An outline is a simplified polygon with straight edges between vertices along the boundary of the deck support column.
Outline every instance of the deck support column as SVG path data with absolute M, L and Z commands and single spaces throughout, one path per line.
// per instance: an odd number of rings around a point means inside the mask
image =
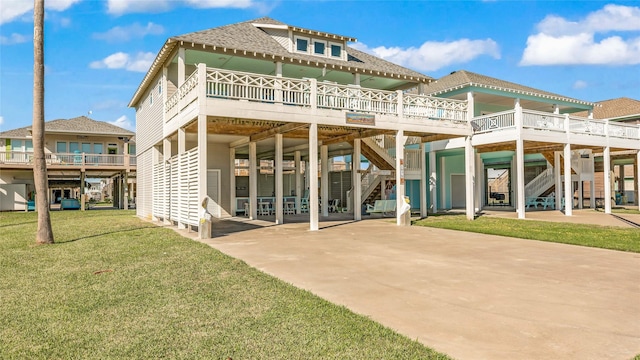
M 407 223 L 404 219 L 404 215 L 400 211 L 404 204 L 405 188 L 404 165 L 404 146 L 406 138 L 402 129 L 397 131 L 396 136 L 395 148 L 396 156 L 395 170 L 396 184 L 396 221 L 398 226 L 404 225 L 409 226 L 411 222 Z
M 329 188 L 328 190 L 329 182 L 328 149 L 328 145 L 321 145 L 321 160 L 320 158 L 321 166 L 321 208 L 322 216 L 328 216 Z
M 635 177 L 634 186 L 635 190 L 634 199 L 635 203 L 638 207 L 638 210 L 640 210 L 640 190 L 639 192 L 640 186 L 640 151 L 638 151 L 636 155 L 636 158 L 634 162 L 635 170 Z
M 579 178 L 578 185 L 578 204 L 577 208 L 579 209 L 583 209 L 583 183 L 580 177 L 580 175 L 578 175 L 578 180 Z
M 258 204 L 257 195 L 257 179 L 258 175 L 257 170 L 257 157 L 256 142 L 250 142 L 249 145 L 249 215 L 248 213 L 249 219 L 253 220 L 257 219 L 257 208 Z
M 573 202 L 573 188 L 571 172 L 571 145 L 568 143 L 564 145 L 564 183 L 565 213 L 566 216 L 572 216 Z M 562 198 L 556 196 L 556 202 L 561 202 Z
M 231 216 L 235 217 L 237 213 L 236 188 L 235 164 L 235 156 L 236 148 L 230 148 L 229 150 L 230 170 L 229 168 L 230 174 L 229 182 L 230 196 L 231 212 Z
M 359 171 L 361 166 L 361 139 L 357 138 L 359 139 L 354 139 L 354 143 L 352 163 L 352 177 L 353 199 L 354 220 L 359 222 L 362 218 L 362 196 L 361 175 Z
M 522 107 L 520 103 L 519 97 L 515 102 L 515 109 L 516 139 L 516 206 L 519 219 L 525 219 L 525 197 L 524 166 L 524 142 L 521 136 L 523 127 L 523 118 Z
M 431 210 L 433 214 L 438 213 L 437 192 L 437 174 L 436 153 L 434 150 L 430 150 L 429 153 L 429 194 L 431 206 Z
M 275 224 L 283 224 L 283 171 L 282 167 L 283 159 L 283 135 L 279 133 L 280 134 L 275 134 L 275 194 L 276 197 L 275 202 Z
M 610 214 L 612 207 L 611 198 L 612 194 L 611 189 L 612 184 L 611 171 L 611 166 L 610 147 L 606 146 L 604 149 L 603 156 L 604 189 L 605 211 L 606 214 Z
M 309 205 L 310 227 L 310 231 L 317 231 L 319 227 L 318 226 L 318 179 L 317 175 L 318 171 L 318 146 L 317 127 L 317 123 L 311 123 L 309 129 L 309 166 L 307 169 L 307 175 L 309 183 Z
M 123 208 L 124 210 L 128 210 L 129 206 L 128 201 L 129 196 L 130 196 L 129 192 L 128 181 L 128 171 L 124 170 L 126 171 L 123 171 L 123 189 L 122 193 L 123 203 Z M 84 191 L 84 186 L 82 186 L 81 191 L 81 195 Z
M 81 171 L 80 174 L 80 197 L 81 211 L 85 211 L 85 193 L 84 189 L 85 179 L 85 171 Z
M 556 210 L 562 210 L 561 198 L 563 198 L 562 193 L 563 193 L 562 189 L 561 166 L 560 158 L 561 153 L 558 151 L 554 151 L 554 169 L 555 191 L 556 198 L 555 207 Z
M 208 176 L 207 155 L 208 151 L 207 132 L 207 116 L 204 114 L 200 114 L 197 119 L 197 123 L 198 169 L 198 200 L 201 207 L 206 198 L 210 201 L 212 200 L 208 196 L 208 181 L 207 174 Z M 199 218 L 198 225 L 198 237 L 201 239 L 207 239 L 211 238 L 212 222 L 211 214 L 206 214 L 204 209 L 199 209 L 202 214 Z M 200 64 L 199 67 L 204 67 L 204 64 Z M 232 189 L 235 191 L 235 185 Z
M 419 146 L 420 156 L 420 214 L 421 218 L 425 218 L 428 216 L 427 199 L 428 184 L 427 171 L 427 163 L 426 158 L 425 145 L 422 141 Z
M 301 151 L 294 151 L 295 181 L 295 194 L 296 198 L 295 203 L 296 214 L 300 214 L 301 210 L 301 199 L 303 190 L 302 189 L 302 183 L 301 160 Z
M 484 190 L 483 192 L 484 186 L 484 165 L 481 157 L 479 153 L 475 153 L 475 172 L 476 176 L 475 181 L 475 208 L 476 212 L 480 211 L 484 206 L 484 196 L 483 198 Z
M 475 216 L 475 193 L 474 189 L 475 185 L 474 183 L 475 179 L 475 156 L 473 147 L 471 141 L 471 136 L 467 136 L 465 139 L 465 204 L 466 216 L 468 220 L 474 220 Z

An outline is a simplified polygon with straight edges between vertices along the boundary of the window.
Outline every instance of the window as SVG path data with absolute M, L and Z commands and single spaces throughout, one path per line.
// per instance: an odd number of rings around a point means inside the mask
M 15 139 L 11 141 L 11 150 L 14 152 L 22 152 L 23 150 L 22 140 L 15 140 Z
M 69 152 L 72 153 L 79 152 L 79 143 L 77 142 L 70 142 L 69 145 Z
M 103 152 L 103 144 L 99 143 L 94 143 L 93 145 L 94 149 L 94 153 L 97 154 L 102 154 Z
M 56 145 L 56 152 L 59 153 L 66 153 L 68 152 L 67 147 L 67 143 L 65 142 L 57 142 Z
M 330 56 L 332 57 L 336 57 L 341 58 L 342 56 L 342 46 L 338 44 L 331 44 L 330 47 Z
M 82 152 L 85 153 L 92 153 L 91 148 L 91 143 L 82 143 Z
M 301 52 L 308 53 L 308 46 L 309 40 L 305 38 L 296 37 L 295 40 L 296 51 Z
M 25 152 L 33 152 L 33 145 L 32 140 L 25 140 Z
M 321 41 L 314 41 L 313 44 L 313 53 L 316 55 L 320 55 L 324 56 L 325 54 L 326 43 Z

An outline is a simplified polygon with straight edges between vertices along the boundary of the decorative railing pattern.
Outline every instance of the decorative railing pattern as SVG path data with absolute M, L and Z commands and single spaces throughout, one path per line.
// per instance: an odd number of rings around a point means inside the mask
M 569 117 L 569 130 L 573 133 L 577 133 L 593 135 L 606 136 L 605 127 L 607 121 L 581 118 L 573 117 Z
M 64 165 L 87 166 L 125 166 L 127 157 L 129 160 L 129 165 L 136 166 L 136 159 L 135 155 L 122 155 L 100 154 L 78 153 L 45 153 L 46 165 Z M 33 164 L 33 152 L 11 152 L 0 152 L 0 164 L 29 165 Z
M 421 153 L 419 149 L 404 149 L 404 167 L 405 171 L 419 171 L 421 168 Z
M 515 110 L 509 110 L 511 111 L 500 112 L 482 116 L 478 117 L 471 121 L 471 125 L 475 133 L 482 133 L 489 132 L 497 130 L 515 127 Z
M 467 123 L 467 118 L 468 104 L 466 101 L 447 99 L 409 94 L 404 94 L 403 99 L 403 116 L 412 117 L 434 119 L 444 119 Z
M 170 98 L 166 101 L 165 106 L 166 119 L 169 120 L 175 116 L 189 104 L 197 99 L 198 76 L 198 72 L 197 70 L 192 73 Z
M 393 114 L 397 113 L 397 92 L 367 89 L 352 85 L 343 85 L 324 83 L 317 83 L 317 93 L 318 99 L 317 106 L 320 108 L 325 108 L 354 111 L 366 113 Z
M 556 114 L 552 114 L 543 112 L 528 110 L 523 110 L 523 127 L 526 128 L 542 129 L 558 131 L 565 131 L 564 123 L 565 119 L 565 115 Z
M 616 123 L 608 122 L 608 135 L 611 137 L 623 138 L 632 139 L 640 139 L 640 128 L 636 125 L 627 124 L 621 123 Z

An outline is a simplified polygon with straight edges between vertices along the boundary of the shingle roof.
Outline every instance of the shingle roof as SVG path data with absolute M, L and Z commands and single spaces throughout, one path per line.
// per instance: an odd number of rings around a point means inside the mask
M 127 136 L 131 137 L 136 134 L 130 131 L 108 123 L 91 119 L 85 116 L 81 116 L 70 119 L 59 119 L 45 122 L 45 133 L 64 133 L 87 134 L 103 135 L 122 136 Z M 23 138 L 31 135 L 31 126 L 0 132 L 0 138 Z
M 596 119 L 612 119 L 636 116 L 634 117 L 640 118 L 640 100 L 624 97 L 596 102 L 601 106 L 593 108 L 593 117 Z M 579 116 L 587 116 L 588 112 L 575 113 Z
M 429 95 L 437 95 L 462 88 L 472 86 L 480 87 L 518 94 L 523 94 L 541 97 L 582 104 L 592 105 L 592 103 L 587 102 L 567 97 L 557 94 L 518 84 L 503 80 L 463 70 L 459 70 L 451 73 L 426 86 L 424 92 Z
M 331 38 L 335 37 L 351 41 L 356 39 L 349 37 L 295 27 L 267 17 L 228 25 L 169 38 L 157 56 L 131 101 L 130 106 L 134 105 L 137 99 L 141 94 L 146 84 L 158 71 L 175 46 L 180 43 L 187 43 L 219 49 L 231 49 L 250 54 L 264 54 L 265 56 L 289 60 L 293 59 L 320 65 L 339 66 L 357 71 L 372 73 L 381 76 L 399 78 L 406 78 L 418 82 L 429 82 L 433 78 L 347 46 L 348 60 L 334 59 L 293 52 L 288 51 L 268 34 L 253 24 L 265 24 L 281 26 Z

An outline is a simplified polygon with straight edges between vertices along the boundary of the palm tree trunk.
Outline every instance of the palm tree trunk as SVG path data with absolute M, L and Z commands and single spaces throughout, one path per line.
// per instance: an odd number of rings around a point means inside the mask
M 34 180 L 36 192 L 36 204 L 38 215 L 38 227 L 36 237 L 36 243 L 41 244 L 54 244 L 54 239 L 49 211 L 48 194 L 48 179 L 44 148 L 44 36 L 44 0 L 34 0 L 34 74 L 33 97 L 33 117 L 32 132 L 34 151 Z

